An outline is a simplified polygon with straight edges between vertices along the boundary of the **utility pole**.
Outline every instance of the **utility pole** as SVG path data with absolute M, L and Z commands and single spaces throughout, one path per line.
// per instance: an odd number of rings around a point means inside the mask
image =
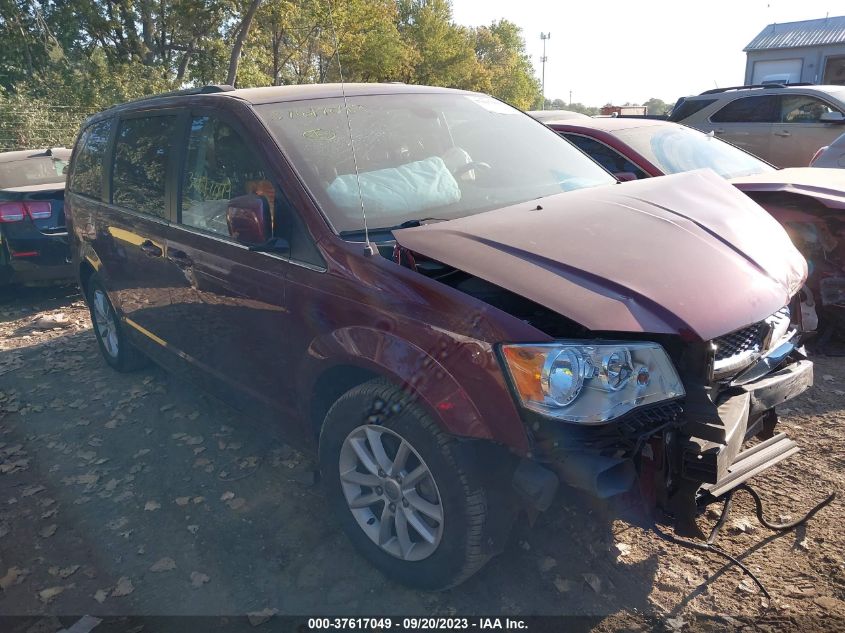
M 543 99 L 542 108 L 544 111 L 545 107 L 545 64 L 547 60 L 546 51 L 546 42 L 550 37 L 550 33 L 545 33 L 541 32 L 540 38 L 543 42 L 543 54 L 541 58 L 542 73 L 541 74 L 542 79 L 541 81 L 542 101 Z
M 572 104 L 572 90 L 570 90 L 569 93 L 569 105 L 571 108 Z

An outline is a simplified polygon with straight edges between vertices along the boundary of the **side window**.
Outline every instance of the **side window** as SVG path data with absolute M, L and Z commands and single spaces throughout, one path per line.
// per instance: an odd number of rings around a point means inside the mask
M 112 120 L 105 120 L 89 126 L 83 133 L 78 145 L 79 153 L 75 158 L 73 171 L 70 178 L 69 187 L 71 191 L 97 199 L 102 200 L 102 188 L 103 162 L 113 122 Z
M 773 123 L 780 120 L 779 103 L 779 97 L 775 95 L 765 95 L 740 98 L 730 102 L 711 117 L 711 122 L 724 123 L 734 122 L 747 123 Z
M 839 112 L 835 108 L 816 98 L 811 96 L 801 95 L 786 95 L 782 97 L 781 118 L 781 122 L 786 123 L 814 123 L 819 122 L 822 115 L 829 112 Z
M 594 139 L 578 134 L 567 133 L 563 136 L 582 150 L 611 173 L 628 172 L 634 173 L 638 179 L 647 178 L 647 174 L 641 169 L 621 154 L 603 143 Z
M 168 218 L 167 205 L 165 194 L 168 163 L 171 152 L 171 143 L 177 132 L 176 116 L 151 116 L 149 117 L 127 119 L 120 122 L 114 154 L 114 163 L 112 181 L 112 203 L 146 214 L 164 218 Z
M 204 116 L 192 118 L 185 169 L 182 178 L 181 201 L 181 224 L 223 235 L 229 235 L 226 217 L 229 199 L 251 193 L 266 197 L 270 210 L 275 208 L 275 189 L 251 150 L 242 139 L 231 127 L 215 118 Z

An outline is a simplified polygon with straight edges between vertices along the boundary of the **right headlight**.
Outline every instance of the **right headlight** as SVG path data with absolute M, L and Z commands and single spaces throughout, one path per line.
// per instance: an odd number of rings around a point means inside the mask
M 685 391 L 676 371 L 664 349 L 659 344 L 648 342 L 606 342 L 561 341 L 547 344 L 504 344 L 501 349 L 507 372 L 523 406 L 538 413 L 564 421 L 585 424 L 601 424 L 620 416 L 637 407 L 683 396 Z

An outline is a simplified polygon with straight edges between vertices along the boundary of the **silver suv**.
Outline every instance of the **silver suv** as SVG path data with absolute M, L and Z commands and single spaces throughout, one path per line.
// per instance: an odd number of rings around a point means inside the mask
M 724 139 L 780 167 L 806 166 L 820 147 L 827 145 L 845 131 L 845 86 L 830 86 L 795 84 L 787 86 L 780 84 L 734 87 L 709 90 L 698 95 L 679 99 L 669 119 L 706 132 L 712 132 Z

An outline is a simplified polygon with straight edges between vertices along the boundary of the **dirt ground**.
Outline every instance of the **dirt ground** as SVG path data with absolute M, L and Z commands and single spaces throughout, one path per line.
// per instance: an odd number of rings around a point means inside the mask
M 583 628 L 597 630 L 829 630 L 845 627 L 845 535 L 842 530 L 843 502 L 839 497 L 805 526 L 784 535 L 770 532 L 757 523 L 749 497 L 741 493 L 718 544 L 758 574 L 772 596 L 768 601 L 743 571 L 710 553 L 690 550 L 658 538 L 653 531 L 615 519 L 580 498 L 563 499 L 533 526 L 519 525 L 506 552 L 463 585 L 442 593 L 419 593 L 391 583 L 359 557 L 331 518 L 319 483 L 314 483 L 310 459 L 275 441 L 210 396 L 155 367 L 132 374 L 116 374 L 100 359 L 85 306 L 72 287 L 8 292 L 0 296 L 0 616 L 59 616 L 89 614 L 100 616 L 200 615 L 220 617 L 253 613 L 358 615 L 455 614 L 515 615 L 556 614 L 587 616 Z M 781 427 L 801 445 L 802 452 L 756 481 L 774 521 L 798 516 L 832 491 L 842 492 L 845 475 L 845 366 L 842 358 L 817 356 L 815 387 L 781 411 Z M 712 509 L 700 522 L 708 530 L 715 519 Z

